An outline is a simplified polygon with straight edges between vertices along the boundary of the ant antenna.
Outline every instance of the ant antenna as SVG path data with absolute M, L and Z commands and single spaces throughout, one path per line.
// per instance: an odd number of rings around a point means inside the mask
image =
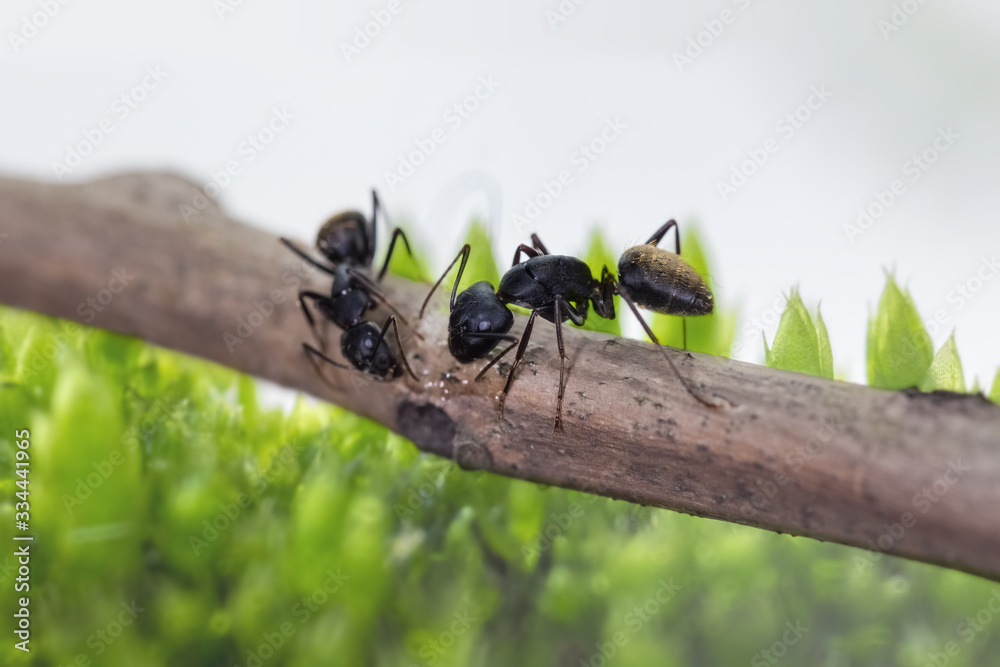
M 338 392 L 341 388 L 334 385 L 324 376 L 316 359 L 316 356 L 328 363 L 340 368 L 349 370 L 349 367 L 334 360 L 313 346 L 307 343 L 302 343 L 302 347 L 316 374 L 322 383 L 330 389 Z
M 400 337 L 398 328 L 395 316 L 390 316 L 382 328 L 374 347 L 376 352 L 383 341 L 390 324 L 392 325 L 397 344 L 403 364 L 409 374 L 415 381 L 418 380 L 407 361 Z
M 317 268 L 331 275 L 335 275 L 335 270 L 320 263 L 299 248 L 290 240 L 281 236 L 280 241 L 302 259 Z
M 425 309 L 433 293 L 440 285 L 459 259 L 461 259 L 461 263 L 456 280 L 452 289 L 450 305 L 453 309 L 455 301 L 457 289 L 470 254 L 471 248 L 470 244 L 466 243 L 455 258 L 449 265 L 441 276 L 433 286 L 424 301 L 419 312 L 418 319 L 422 319 Z

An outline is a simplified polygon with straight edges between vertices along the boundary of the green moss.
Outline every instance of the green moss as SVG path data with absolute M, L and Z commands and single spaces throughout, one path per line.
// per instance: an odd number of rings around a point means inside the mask
M 815 321 L 804 305 L 797 288 L 792 290 L 779 323 L 772 347 L 768 347 L 766 337 L 764 341 L 766 365 L 774 368 L 802 372 L 833 379 L 833 362 L 832 351 L 826 327 L 818 307 Z
M 880 299 L 876 314 L 869 321 L 867 344 L 868 385 L 886 389 L 900 389 L 919 386 L 923 381 L 934 356 L 932 343 L 910 294 L 899 287 L 891 273 L 887 277 L 885 289 Z
M 923 391 L 946 390 L 956 392 L 966 392 L 966 386 L 962 367 L 953 332 L 935 355 L 925 377 L 919 387 Z

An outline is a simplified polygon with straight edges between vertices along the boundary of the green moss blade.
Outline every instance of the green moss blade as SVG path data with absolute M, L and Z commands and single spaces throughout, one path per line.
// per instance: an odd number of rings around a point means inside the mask
M 900 289 L 893 276 L 889 275 L 874 318 L 869 322 L 868 341 L 868 381 L 871 386 L 887 389 L 900 389 L 920 385 L 931 364 L 934 354 L 931 340 L 909 293 Z
M 922 391 L 944 390 L 958 392 L 965 392 L 966 388 L 962 366 L 955 342 L 955 336 L 953 332 L 939 350 L 935 356 L 920 386 Z
M 990 400 L 1000 405 L 1000 369 L 999 367 L 994 378 L 991 390 L 989 396 Z
M 818 346 L 820 370 L 820 375 L 833 380 L 834 374 L 832 349 L 827 329 L 819 308 L 817 308 L 816 326 Z
M 769 367 L 806 373 L 826 377 L 832 377 L 832 356 L 825 327 L 821 322 L 814 323 L 796 288 L 791 293 L 780 321 L 771 349 L 766 351 L 766 362 Z M 821 335 L 824 341 L 820 341 Z

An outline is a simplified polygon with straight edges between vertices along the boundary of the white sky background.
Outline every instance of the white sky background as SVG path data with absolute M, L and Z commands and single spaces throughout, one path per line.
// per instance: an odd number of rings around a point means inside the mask
M 893 0 L 655 2 L 587 0 L 553 29 L 545 14 L 560 2 L 400 0 L 400 12 L 349 63 L 340 49 L 390 1 L 343 2 L 246 0 L 221 18 L 213 0 L 144 3 L 109 0 L 69 0 L 35 35 L 16 48 L 11 42 L 43 0 L 5 0 L 0 15 L 0 171 L 55 180 L 54 164 L 107 116 L 114 128 L 66 179 L 77 181 L 131 168 L 170 169 L 204 182 L 233 159 L 242 168 L 220 195 L 223 206 L 251 223 L 311 241 L 320 222 L 338 209 L 368 206 L 368 190 L 376 185 L 393 216 L 408 220 L 439 270 L 456 253 L 471 214 L 493 212 L 499 259 L 507 264 L 515 246 L 537 230 L 554 253 L 581 254 L 592 226 L 601 225 L 616 251 L 643 240 L 670 216 L 685 226 L 697 221 L 714 260 L 717 303 L 740 307 L 739 359 L 762 361 L 760 333 L 749 323 L 796 283 L 811 307 L 821 300 L 839 374 L 864 381 L 866 320 L 884 286 L 884 269 L 891 267 L 912 292 L 925 320 L 942 308 L 947 323 L 931 334 L 938 348 L 954 327 L 967 378 L 989 385 L 999 362 L 1000 275 L 960 307 L 950 292 L 976 275 L 985 259 L 1000 255 L 1000 5 L 988 0 L 894 1 L 916 11 L 898 30 L 884 36 L 878 21 L 891 21 Z M 865 234 L 850 242 L 843 229 L 896 178 L 906 189 Z M 771 137 L 779 149 L 725 202 L 717 185 Z M 519 228 L 513 217 L 565 168 L 573 180 L 530 227 Z M 388 184 L 385 175 L 439 126 L 447 139 L 400 185 Z M 932 145 L 940 128 L 949 128 L 960 137 L 915 183 L 903 163 Z M 572 155 L 615 117 L 627 127 L 583 173 Z M 445 121 L 444 112 L 475 91 L 479 77 L 492 77 L 500 86 L 457 128 Z M 276 106 L 294 118 L 252 161 L 239 146 L 266 126 Z M 732 19 L 693 62 L 680 68 L 673 58 L 726 9 Z M 807 101 L 813 86 L 833 94 L 790 138 L 775 123 Z M 125 118 L 115 100 L 141 82 L 149 66 L 167 75 Z M 764 330 L 773 339 L 777 318 Z

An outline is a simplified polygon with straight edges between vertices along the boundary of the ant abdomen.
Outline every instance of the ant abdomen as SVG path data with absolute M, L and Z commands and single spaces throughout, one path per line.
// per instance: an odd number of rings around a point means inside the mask
M 316 247 L 320 253 L 335 265 L 343 263 L 356 264 L 363 264 L 369 252 L 366 236 L 363 231 L 368 223 L 364 214 L 357 211 L 347 211 L 335 215 L 324 223 L 317 234 Z
M 701 276 L 683 259 L 678 255 L 653 245 L 647 244 L 630 248 L 621 255 L 618 267 L 618 281 L 624 287 L 637 305 L 659 313 L 682 316 L 706 315 L 712 313 L 714 304 L 713 295 Z

